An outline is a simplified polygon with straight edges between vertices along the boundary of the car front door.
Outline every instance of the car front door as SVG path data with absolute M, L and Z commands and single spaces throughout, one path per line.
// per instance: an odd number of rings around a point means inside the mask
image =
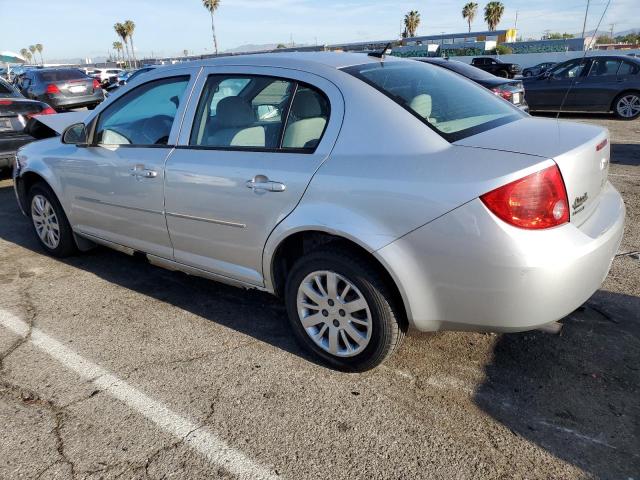
M 617 74 L 621 64 L 621 59 L 601 57 L 593 59 L 587 74 L 577 79 L 574 86 L 574 90 L 575 100 L 573 105 L 576 110 L 589 111 L 609 111 L 613 101 L 620 89 Z
M 78 146 L 58 167 L 58 174 L 64 182 L 71 204 L 70 217 L 75 230 L 80 233 L 170 259 L 173 254 L 164 216 L 164 163 L 176 140 L 189 89 L 195 81 L 195 75 L 190 68 L 174 75 L 155 79 L 138 86 L 112 102 L 89 124 L 90 143 L 87 147 Z
M 168 227 L 176 261 L 228 278 L 258 286 L 263 285 L 262 252 L 269 234 L 297 205 L 313 175 L 329 154 L 337 138 L 344 112 L 342 96 L 335 86 L 323 78 L 304 72 L 277 68 L 257 67 L 211 67 L 203 72 L 195 88 L 199 95 L 194 95 L 186 115 L 178 146 L 167 159 L 165 204 Z
M 527 101 L 532 110 L 546 110 L 557 111 L 562 105 L 563 109 L 570 110 L 575 107 L 577 98 L 575 94 L 575 83 L 584 75 L 585 66 L 589 63 L 582 58 L 578 58 L 558 65 L 541 76 L 536 78 L 525 84 Z

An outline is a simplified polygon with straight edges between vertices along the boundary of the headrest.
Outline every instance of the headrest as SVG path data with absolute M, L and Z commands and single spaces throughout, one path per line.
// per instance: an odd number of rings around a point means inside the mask
M 409 107 L 422 117 L 426 119 L 430 117 L 432 112 L 432 100 L 430 95 L 426 94 L 420 94 L 413 98 L 410 103 Z
M 236 96 L 224 97 L 217 105 L 216 112 L 216 118 L 219 125 L 224 128 L 247 127 L 251 125 L 255 122 L 255 116 L 252 107 L 247 101 L 240 97 Z
M 299 119 L 307 119 L 322 116 L 322 107 L 316 93 L 308 89 L 306 89 L 297 91 L 296 97 L 292 106 L 292 113 Z

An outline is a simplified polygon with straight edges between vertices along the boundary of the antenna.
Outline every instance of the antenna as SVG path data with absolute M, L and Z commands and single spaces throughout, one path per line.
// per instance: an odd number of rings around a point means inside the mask
M 559 119 L 561 113 L 568 96 L 574 85 L 577 77 L 573 77 L 571 84 L 569 85 L 561 103 L 559 110 L 557 113 L 556 119 Z M 597 38 L 597 33 L 609 7 L 611 3 L 611 0 L 608 0 L 594 32 L 594 38 Z M 583 65 L 584 63 L 588 52 L 585 48 L 582 59 Z M 585 27 L 586 25 L 586 15 L 585 17 Z
M 372 52 L 368 53 L 368 56 L 379 58 L 384 61 L 385 57 L 385 56 L 390 54 L 392 50 L 392 44 L 390 41 L 381 52 Z

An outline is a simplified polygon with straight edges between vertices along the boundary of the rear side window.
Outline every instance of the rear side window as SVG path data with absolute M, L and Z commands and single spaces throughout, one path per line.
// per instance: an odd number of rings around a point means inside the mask
M 149 82 L 134 89 L 110 105 L 101 113 L 96 126 L 94 137 L 94 144 L 111 145 L 123 145 L 142 146 L 167 145 L 173 122 L 189 81 L 189 76 L 180 76 Z
M 616 59 L 606 59 L 602 58 L 593 61 L 591 68 L 587 77 L 610 76 L 616 75 L 617 72 L 620 66 L 621 61 Z
M 325 96 L 313 87 L 290 80 L 275 77 L 242 75 L 235 76 L 219 75 L 211 75 L 207 80 L 197 108 L 189 144 L 193 146 L 225 149 L 279 151 L 298 151 L 302 153 L 313 152 L 320 142 L 329 118 L 329 103 Z
M 629 62 L 623 61 L 618 71 L 618 75 L 633 75 L 637 74 L 640 70 L 640 66 Z
M 429 126 L 447 140 L 451 142 L 524 118 L 525 114 L 505 101 L 498 98 L 488 90 L 457 75 L 442 68 L 420 62 L 393 61 L 384 63 L 373 63 L 345 68 L 344 71 L 353 75 L 383 93 Z
M 44 82 L 55 82 L 71 80 L 78 79 L 85 79 L 88 77 L 82 71 L 75 69 L 66 69 L 64 70 L 58 70 L 46 71 L 38 72 L 38 77 Z

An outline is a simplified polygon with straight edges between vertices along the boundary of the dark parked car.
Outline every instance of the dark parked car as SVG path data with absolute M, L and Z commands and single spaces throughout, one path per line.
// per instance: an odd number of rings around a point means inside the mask
M 525 99 L 525 90 L 521 81 L 517 80 L 511 80 L 498 77 L 475 67 L 459 61 L 444 58 L 426 57 L 420 57 L 415 60 L 440 66 L 464 76 L 488 89 L 527 112 L 529 108 Z
M 527 77 L 538 76 L 554 66 L 557 63 L 553 62 L 544 62 L 534 66 L 526 68 L 522 71 L 522 76 Z
M 497 76 L 504 78 L 513 78 L 522 72 L 520 65 L 501 61 L 501 60 L 489 57 L 477 57 L 472 60 L 471 65 Z
M 75 68 L 47 68 L 38 70 L 30 70 L 24 73 L 19 82 L 19 89 L 25 97 L 46 102 L 58 111 L 81 107 L 92 109 L 105 99 L 99 80 L 90 77 L 80 70 Z
M 640 59 L 627 56 L 608 56 L 602 55 L 568 60 L 557 65 L 540 76 L 525 79 L 524 83 L 527 93 L 527 99 L 531 110 L 544 111 L 600 112 L 614 112 L 618 118 L 630 120 L 640 117 Z
M 26 124 L 31 117 L 38 115 L 43 115 L 56 113 L 50 106 L 45 103 L 37 101 L 25 99 L 14 87 L 4 80 L 0 78 L 0 170 L 10 167 L 13 161 L 13 157 L 18 148 L 34 140 L 31 136 L 27 135 L 24 131 Z
M 156 68 L 158 68 L 154 66 L 146 66 L 133 71 L 127 71 L 123 72 L 117 76 L 117 80 L 109 85 L 106 89 L 109 93 L 124 85 L 130 82 L 136 78 L 140 75 L 150 71 Z

